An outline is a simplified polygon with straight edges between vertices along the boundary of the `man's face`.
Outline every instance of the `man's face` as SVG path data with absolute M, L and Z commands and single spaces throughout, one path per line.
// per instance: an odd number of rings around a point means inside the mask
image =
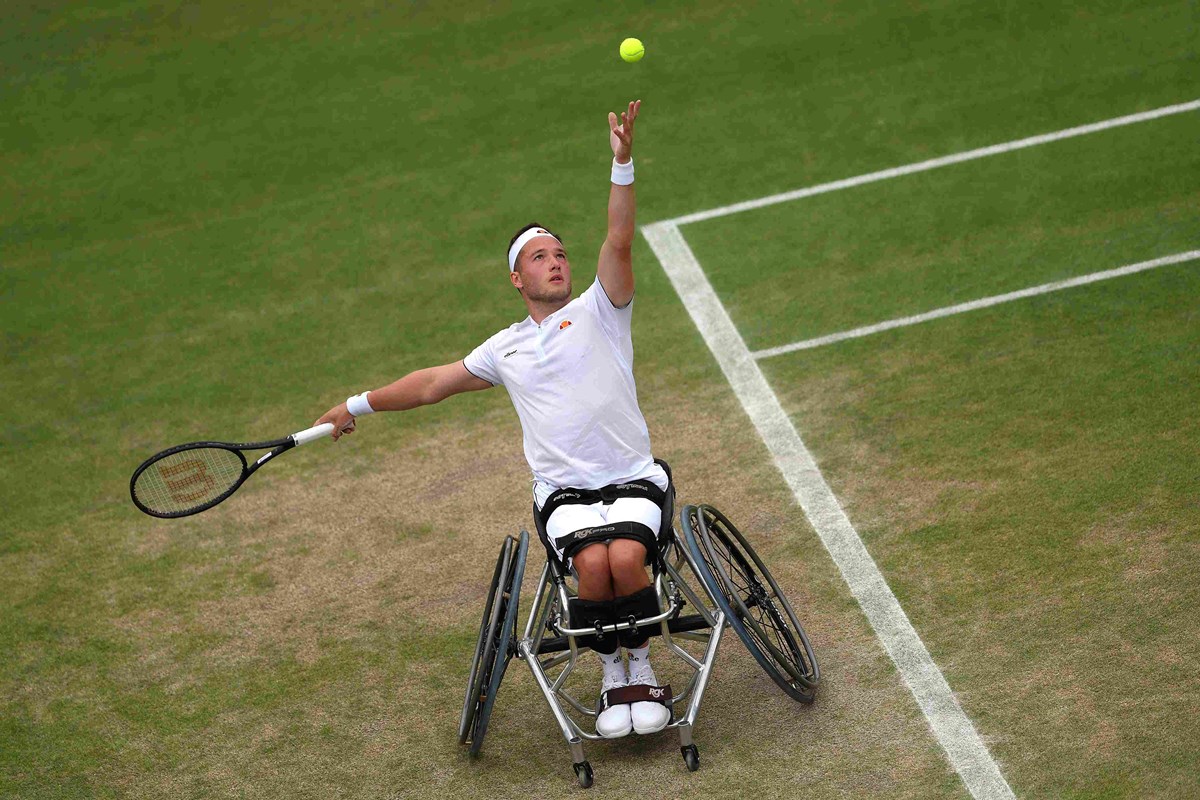
M 558 240 L 550 236 L 539 236 L 526 243 L 517 257 L 517 269 L 510 276 L 513 283 L 527 299 L 539 302 L 558 302 L 570 298 L 571 290 L 570 267 L 565 251 Z

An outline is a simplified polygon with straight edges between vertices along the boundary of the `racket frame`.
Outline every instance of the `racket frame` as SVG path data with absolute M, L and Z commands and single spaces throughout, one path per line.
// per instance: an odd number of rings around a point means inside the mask
M 295 433 L 282 439 L 259 442 L 241 443 L 202 441 L 180 444 L 157 453 L 140 464 L 131 477 L 129 486 L 131 499 L 140 511 L 154 517 L 166 519 L 193 515 L 212 508 L 230 497 L 253 474 L 263 465 L 281 454 L 298 446 L 330 434 L 334 427 L 330 422 Z M 220 449 L 234 452 L 242 462 L 242 472 L 239 478 L 227 489 L 215 498 L 192 508 L 171 512 L 158 511 L 147 507 L 138 499 L 135 488 L 138 479 L 146 469 L 161 460 L 178 453 L 198 449 Z M 247 461 L 245 451 L 270 450 L 252 462 Z

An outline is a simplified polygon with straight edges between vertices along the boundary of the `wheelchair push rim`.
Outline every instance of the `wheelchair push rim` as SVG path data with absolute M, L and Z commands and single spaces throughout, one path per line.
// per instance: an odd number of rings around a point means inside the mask
M 745 538 L 721 512 L 710 506 L 686 506 L 681 514 L 686 539 L 695 556 L 703 578 L 712 588 L 714 597 L 747 649 L 772 680 L 788 695 L 803 703 L 812 703 L 819 680 L 819 669 L 809 640 L 792 607 L 772 574 Z
M 484 617 L 468 682 L 463 711 L 460 719 L 459 742 L 469 745 L 469 753 L 474 756 L 480 752 L 502 678 L 514 653 L 520 590 L 528 551 L 528 533 L 522 530 L 519 539 L 507 535 L 501 548 L 484 612 Z

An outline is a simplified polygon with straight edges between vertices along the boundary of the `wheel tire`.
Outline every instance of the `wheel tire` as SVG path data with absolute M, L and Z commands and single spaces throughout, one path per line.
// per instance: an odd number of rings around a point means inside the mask
M 682 514 L 685 537 L 717 602 L 748 650 L 768 675 L 785 693 L 802 703 L 813 703 L 819 678 L 819 667 L 810 643 L 792 608 L 771 573 L 745 538 L 721 512 L 710 506 L 686 506 Z
M 478 699 L 485 683 L 484 668 L 485 661 L 491 661 L 489 649 L 493 638 L 493 632 L 498 624 L 501 610 L 496 600 L 501 581 L 506 578 L 505 572 L 509 563 L 514 542 L 512 536 L 506 536 L 500 551 L 488 591 L 483 615 L 466 687 L 466 693 L 460 718 L 459 733 L 459 744 L 468 743 L 479 707 Z
M 480 752 L 500 684 L 514 651 L 520 591 L 528 549 L 528 532 L 522 531 L 518 540 L 508 535 L 502 545 L 488 598 L 476 648 L 476 658 L 469 676 L 463 711 L 460 721 L 459 742 L 469 745 L 469 753 L 473 756 Z
M 586 761 L 574 764 L 574 769 L 579 786 L 584 789 L 589 788 L 593 785 L 594 775 L 590 762 Z
M 694 772 L 698 770 L 700 765 L 700 761 L 697 747 L 695 745 L 681 746 L 681 750 L 686 767 L 689 772 Z

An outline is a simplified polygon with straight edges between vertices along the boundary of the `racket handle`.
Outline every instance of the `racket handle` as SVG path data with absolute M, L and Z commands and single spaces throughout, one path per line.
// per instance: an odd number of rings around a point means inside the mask
M 326 423 L 292 434 L 292 438 L 297 446 L 300 446 L 332 434 L 335 426 L 331 423 Z

